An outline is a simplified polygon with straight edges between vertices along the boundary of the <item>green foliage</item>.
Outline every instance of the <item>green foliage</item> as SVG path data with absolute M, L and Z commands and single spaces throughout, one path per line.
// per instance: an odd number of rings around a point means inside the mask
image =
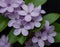
M 60 42 L 60 24 L 58 23 L 54 23 L 53 25 L 55 26 L 55 30 L 57 33 L 56 38 L 55 36 L 55 41 L 56 43 Z
M 23 45 L 25 41 L 27 38 L 28 37 L 22 36 L 18 39 L 18 42 L 22 45 Z
M 8 37 L 8 39 L 11 44 L 16 42 L 18 38 L 18 37 L 13 34 L 14 29 L 12 29 L 9 34 Z
M 9 19 L 8 19 L 4 17 L 0 14 L 0 32 L 1 32 L 7 27 Z
M 60 14 L 55 13 L 51 13 L 46 15 L 45 14 L 44 19 L 49 21 L 50 23 L 51 24 L 55 22 L 60 16 Z
M 25 0 L 26 5 L 27 4 L 32 3 L 36 6 L 42 5 L 48 0 Z

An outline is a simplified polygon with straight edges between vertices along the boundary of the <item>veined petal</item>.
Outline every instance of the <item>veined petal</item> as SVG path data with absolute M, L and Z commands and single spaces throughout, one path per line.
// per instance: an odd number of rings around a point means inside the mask
M 24 26 L 25 29 L 30 30 L 31 28 L 31 26 L 27 24 L 27 25 Z
M 7 7 L 7 11 L 9 12 L 13 12 L 14 10 L 14 8 L 12 7 Z
M 40 47 L 44 47 L 44 41 L 40 39 L 38 42 L 38 44 Z
M 47 40 L 47 36 L 42 36 L 41 39 L 43 40 Z
M 42 21 L 43 18 L 40 16 L 38 16 L 36 20 L 37 21 Z
M 25 2 L 22 0 L 17 0 L 16 4 L 17 3 L 21 5 L 21 4 Z
M 1 1 L 0 2 L 0 6 L 3 7 L 7 7 L 7 4 Z
M 24 16 L 28 14 L 24 11 L 18 11 L 18 14 Z
M 34 9 L 34 11 L 39 12 L 41 11 L 41 5 L 40 5 Z
M 33 36 L 32 41 L 33 43 L 37 43 L 38 42 L 38 38 L 34 37 Z
M 49 23 L 50 22 L 46 21 L 45 26 L 46 30 L 50 29 L 49 28 Z
M 28 6 L 24 4 L 23 3 L 22 7 L 27 13 L 28 11 Z
M 49 34 L 49 36 L 55 37 L 57 33 L 55 32 L 51 32 L 53 33 Z
M 33 28 L 34 30 L 34 23 L 30 23 L 31 25 L 30 24 L 32 30 Z
M 13 24 L 17 21 L 13 20 L 10 20 L 8 23 L 9 28 L 10 27 L 14 25 Z
M 5 13 L 7 9 L 8 8 L 2 8 L 4 9 L 0 9 L 0 13 Z
M 22 31 L 21 29 L 15 29 L 14 31 L 14 35 L 16 35 L 16 36 L 20 34 Z
M 14 23 L 13 26 L 15 28 L 20 28 L 20 25 L 18 23 Z
M 27 32 L 29 31 L 23 28 L 22 30 L 22 34 L 25 36 L 26 36 L 30 33 Z
M 53 43 L 54 43 L 54 38 L 50 36 L 48 36 L 48 42 Z
M 15 3 L 10 6 L 16 8 L 19 7 L 19 4 L 15 4 Z
M 36 27 L 40 27 L 41 25 L 41 23 L 39 22 L 34 22 L 35 26 Z
M 40 15 L 39 14 L 38 12 L 32 12 L 31 15 L 32 17 L 36 17 Z
M 28 9 L 30 13 L 34 10 L 34 6 L 33 3 L 30 3 L 28 6 L 29 9 Z

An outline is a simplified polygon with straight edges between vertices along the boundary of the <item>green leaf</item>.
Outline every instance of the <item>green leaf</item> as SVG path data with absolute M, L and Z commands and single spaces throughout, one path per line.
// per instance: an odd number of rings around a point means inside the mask
M 55 38 L 55 43 L 59 43 L 60 41 L 60 33 L 57 33 L 56 37 Z
M 60 33 L 60 24 L 59 23 L 55 23 L 53 24 L 55 27 L 55 31 L 59 33 Z
M 8 37 L 8 39 L 11 44 L 16 42 L 18 38 L 19 37 L 16 37 L 13 33 L 14 29 L 12 29 L 9 34 Z
M 55 13 L 51 13 L 46 15 L 45 14 L 44 19 L 49 21 L 50 23 L 51 24 L 55 22 L 60 16 L 60 14 Z
M 32 0 L 25 0 L 25 2 L 28 6 L 29 2 L 30 4 Z
M 41 26 L 39 28 L 35 28 L 32 30 L 30 31 L 35 32 L 41 30 L 44 26 L 45 25 L 45 21 L 44 19 L 41 23 Z
M 1 32 L 7 27 L 9 19 L 4 17 L 0 14 L 0 32 Z
M 33 4 L 36 6 L 42 5 L 48 1 L 46 0 L 32 0 Z
M 56 43 L 60 42 L 60 24 L 58 23 L 54 23 L 53 25 L 55 26 L 55 30 L 57 33 L 56 38 L 55 36 L 55 41 Z
M 25 0 L 26 5 L 27 4 L 32 3 L 36 6 L 42 5 L 48 0 Z
M 27 38 L 28 37 L 22 36 L 18 39 L 18 42 L 22 45 L 23 45 L 25 41 Z

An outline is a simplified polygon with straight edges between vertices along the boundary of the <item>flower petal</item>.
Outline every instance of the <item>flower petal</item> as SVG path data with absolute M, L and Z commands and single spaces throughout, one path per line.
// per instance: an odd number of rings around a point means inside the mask
M 8 42 L 8 36 L 7 38 L 4 34 L 1 38 L 2 41 L 6 43 Z
M 41 14 L 45 14 L 46 12 L 43 10 L 41 10 Z
M 47 38 L 47 32 L 42 32 L 41 39 L 43 40 L 47 40 L 48 36 Z
M 32 41 L 33 43 L 37 43 L 38 42 L 38 38 L 34 37 L 33 36 Z
M 0 1 L 0 6 L 3 7 L 7 7 L 7 4 L 4 2 Z
M 40 16 L 39 15 L 36 19 L 36 21 L 42 21 L 43 18 Z
M 29 22 L 33 19 L 32 18 L 30 15 L 26 15 L 28 16 L 25 16 L 24 20 L 27 22 Z
M 22 33 L 25 37 L 26 36 L 28 35 L 28 31 L 26 29 L 22 29 Z
M 9 12 L 13 12 L 14 10 L 14 8 L 12 7 L 7 7 L 7 11 Z
M 34 6 L 33 3 L 30 3 L 28 6 L 29 9 L 28 9 L 30 13 L 34 10 Z
M 50 29 L 49 28 L 49 23 L 50 22 L 46 21 L 45 26 L 46 30 Z
M 0 9 L 0 13 L 5 13 L 7 9 L 8 8 L 2 8 L 4 9 Z
M 3 43 L 2 39 L 0 39 L 0 45 L 4 45 L 4 41 Z
M 40 12 L 41 10 L 41 5 L 37 6 L 39 7 L 36 7 L 34 11 L 36 12 Z
M 56 32 L 52 32 L 54 33 L 49 34 L 49 36 L 55 37 L 57 33 Z
M 15 29 L 14 31 L 14 35 L 16 35 L 16 36 L 20 34 L 22 30 L 20 29 Z
M 10 27 L 14 25 L 13 24 L 17 21 L 13 20 L 10 20 L 8 23 L 9 28 Z
M 24 16 L 28 14 L 24 11 L 18 11 L 18 14 Z
M 36 27 L 40 27 L 41 25 L 41 23 L 39 22 L 34 22 L 35 26 Z
M 10 6 L 16 8 L 19 7 L 19 4 L 14 3 L 15 4 L 13 4 Z
M 27 13 L 28 11 L 28 6 L 24 4 L 23 3 L 22 7 Z
M 53 43 L 54 43 L 54 38 L 50 36 L 48 36 L 48 42 Z
M 44 41 L 42 41 L 41 38 L 38 42 L 38 44 L 40 47 L 44 47 Z
M 27 25 L 24 26 L 25 29 L 30 30 L 31 28 L 31 26 L 27 24 Z
M 39 14 L 38 12 L 32 12 L 31 15 L 32 17 L 36 17 L 40 15 Z

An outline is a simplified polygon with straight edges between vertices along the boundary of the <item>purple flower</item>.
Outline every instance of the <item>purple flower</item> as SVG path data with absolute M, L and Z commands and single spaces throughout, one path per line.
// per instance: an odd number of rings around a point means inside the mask
M 29 5 L 28 6 L 24 4 L 22 6 L 23 10 L 18 11 L 18 14 L 22 16 L 25 16 L 24 19 L 26 22 L 30 22 L 33 18 L 39 16 L 41 14 L 39 13 L 44 13 L 46 11 L 41 10 L 41 6 L 39 6 L 35 8 L 34 7 L 33 3 L 29 3 Z
M 40 22 L 42 21 L 42 17 L 40 16 L 37 17 L 32 19 L 32 21 L 30 22 L 33 26 L 37 27 L 37 28 L 41 26 L 41 23 Z
M 18 10 L 13 11 L 15 12 L 9 13 L 4 14 L 7 16 L 8 16 L 9 19 L 11 19 L 8 24 L 9 27 L 13 27 L 12 26 L 15 28 L 14 35 L 18 35 L 22 33 L 25 37 L 26 36 L 28 35 L 28 31 L 31 29 L 34 29 L 34 27 L 38 27 L 37 28 L 41 26 L 41 23 L 40 23 L 42 20 L 43 19 L 40 13 L 44 14 L 46 12 L 43 10 L 41 10 L 41 6 L 39 6 L 35 8 L 34 7 L 34 6 L 31 2 L 28 6 L 24 4 L 22 4 L 22 8 L 24 9 L 20 10 L 22 9 Z M 31 9 L 31 10 L 30 11 L 30 9 Z M 26 14 L 26 15 L 25 16 L 25 14 Z M 27 21 L 26 22 L 26 20 L 27 20 Z
M 7 38 L 4 34 L 0 39 L 0 47 L 10 47 L 10 43 L 8 43 L 8 36 Z
M 44 47 L 45 43 L 45 41 L 46 41 L 50 43 L 54 43 L 54 37 L 56 36 L 56 32 L 53 30 L 55 29 L 54 26 L 50 26 L 48 21 L 46 21 L 45 26 L 43 29 L 43 31 L 35 32 L 35 36 L 32 38 L 32 42 L 34 43 L 38 43 L 38 44 L 40 47 Z
M 17 8 L 25 1 L 21 0 L 0 0 L 0 13 L 3 13 L 7 11 L 9 12 L 13 12 L 15 8 Z
M 37 44 L 41 47 L 44 47 L 45 44 L 43 38 L 42 40 L 42 36 L 41 32 L 36 32 L 34 37 L 32 39 L 33 44 L 34 43 L 39 43 Z
M 39 47 L 38 44 L 32 43 L 31 39 L 25 42 L 25 47 Z
M 54 43 L 54 37 L 56 36 L 56 32 L 53 30 L 55 29 L 54 26 L 49 26 L 49 22 L 47 21 L 46 20 L 45 28 L 46 30 L 42 33 L 45 34 L 43 33 L 47 34 L 44 36 L 47 36 L 47 39 L 49 43 Z
M 28 30 L 24 28 L 19 28 L 21 29 L 15 29 L 14 34 L 15 35 L 17 36 L 18 35 L 22 33 L 22 35 L 27 36 L 28 34 Z

